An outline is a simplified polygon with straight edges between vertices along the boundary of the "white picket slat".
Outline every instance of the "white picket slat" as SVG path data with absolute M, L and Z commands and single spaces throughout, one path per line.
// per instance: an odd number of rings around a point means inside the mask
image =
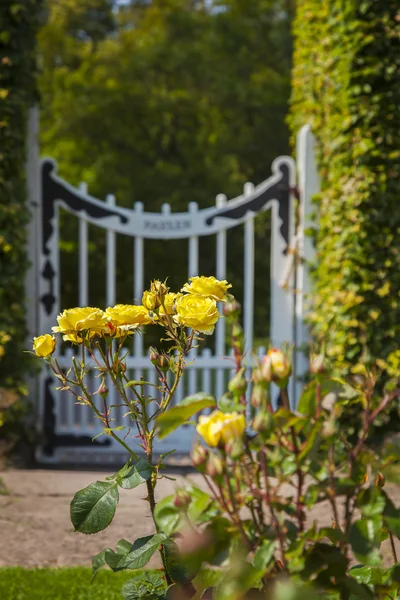
M 85 216 L 80 216 L 79 221 L 79 286 L 78 290 L 79 296 L 78 302 L 80 306 L 88 306 L 88 224 L 84 217 Z M 83 181 L 79 186 L 79 191 L 83 194 L 87 195 L 88 189 L 87 184 Z
M 217 233 L 216 240 L 216 275 L 217 279 L 222 280 L 226 279 L 226 270 L 227 256 L 226 254 L 227 238 L 226 230 L 221 230 Z M 223 357 L 225 354 L 225 322 L 224 318 L 220 318 L 216 326 L 215 337 L 215 349 L 217 357 Z M 221 397 L 224 392 L 224 371 L 221 369 L 217 369 L 215 373 L 216 381 L 216 389 L 215 391 L 217 398 Z M 222 208 L 227 205 L 227 198 L 225 194 L 218 194 L 216 198 L 216 208 Z M 222 310 L 224 306 L 220 305 L 220 310 Z
M 188 276 L 190 277 L 197 276 L 199 268 L 199 240 L 197 236 L 193 236 L 189 238 Z M 197 371 L 195 367 L 188 372 L 189 386 L 189 395 L 193 394 L 197 392 Z M 194 220 L 198 211 L 198 205 L 194 202 L 189 203 L 188 212 L 193 216 Z M 197 348 L 192 348 L 189 355 L 189 361 L 195 361 L 197 354 Z M 177 396 L 177 404 L 182 398 L 182 390 L 181 388 L 179 399 Z

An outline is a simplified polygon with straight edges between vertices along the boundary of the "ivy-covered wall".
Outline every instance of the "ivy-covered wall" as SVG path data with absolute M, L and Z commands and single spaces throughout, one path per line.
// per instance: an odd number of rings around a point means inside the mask
M 37 101 L 35 41 L 40 18 L 42 17 L 42 0 L 10 0 L 0 3 L 0 388 L 11 388 L 20 395 L 24 393 L 24 378 L 29 358 L 24 352 L 26 337 L 24 295 L 24 278 L 28 264 L 25 245 L 26 241 L 26 226 L 29 216 L 26 204 L 26 189 L 24 168 L 26 159 L 27 116 L 29 107 Z
M 338 369 L 365 359 L 376 359 L 393 373 L 400 371 L 400 224 L 400 0 L 298 0 L 294 30 L 295 44 L 290 121 L 293 133 L 305 123 L 309 123 L 318 141 L 318 157 L 323 191 L 316 200 L 316 218 L 319 230 L 316 235 L 317 263 L 314 273 L 312 328 L 316 340 L 326 345 L 327 354 Z

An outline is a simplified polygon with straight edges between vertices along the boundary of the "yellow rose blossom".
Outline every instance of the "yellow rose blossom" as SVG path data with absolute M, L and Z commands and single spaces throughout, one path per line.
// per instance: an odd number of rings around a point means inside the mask
M 210 447 L 223 446 L 232 440 L 241 438 L 246 428 L 245 416 L 236 412 L 230 413 L 226 413 L 216 410 L 208 416 L 200 416 L 196 430 Z
M 106 319 L 110 324 L 109 330 L 110 334 L 114 334 L 118 335 L 131 333 L 132 332 L 139 327 L 153 323 L 153 321 L 149 315 L 145 306 L 130 305 L 118 304 L 113 307 L 108 307 L 105 313 Z
M 197 276 L 189 278 L 190 284 L 187 282 L 181 291 L 193 294 L 197 294 L 202 296 L 211 298 L 217 301 L 226 301 L 227 297 L 227 290 L 233 286 L 225 280 L 219 280 L 214 277 Z
M 49 334 L 45 334 L 34 338 L 33 341 L 33 349 L 35 353 L 38 357 L 46 357 L 50 356 L 54 352 L 56 345 L 56 341 L 55 337 Z
M 213 333 L 216 323 L 220 316 L 215 300 L 195 294 L 189 294 L 181 297 L 176 301 L 175 308 L 176 313 L 173 317 L 174 321 L 179 325 L 191 328 L 195 330 L 208 335 Z
M 160 306 L 159 313 L 161 315 L 166 315 L 164 314 L 173 315 L 174 313 L 174 306 L 178 298 L 182 297 L 182 293 L 176 293 L 168 292 L 163 299 L 164 306 Z
M 90 330 L 94 334 L 103 334 L 106 321 L 106 317 L 104 312 L 98 308 L 88 307 L 78 307 L 76 308 L 64 310 L 57 318 L 58 325 L 52 328 L 53 332 L 58 333 L 62 333 L 68 335 L 75 335 L 79 332 Z

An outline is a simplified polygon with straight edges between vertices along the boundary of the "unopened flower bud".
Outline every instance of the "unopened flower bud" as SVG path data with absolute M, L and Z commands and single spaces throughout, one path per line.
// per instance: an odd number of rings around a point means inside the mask
M 160 354 L 158 358 L 156 365 L 161 371 L 165 373 L 169 370 L 170 366 L 170 357 L 169 357 L 165 354 Z
M 375 485 L 380 488 L 382 488 L 385 484 L 385 479 L 384 475 L 380 472 L 378 472 L 375 479 Z
M 173 502 L 175 507 L 185 512 L 189 506 L 192 500 L 192 499 L 189 493 L 184 490 L 178 490 Z
M 337 433 L 337 429 L 335 420 L 331 418 L 329 419 L 323 423 L 321 433 L 324 438 L 328 438 L 333 436 Z
M 98 389 L 98 394 L 104 398 L 106 398 L 108 394 L 109 391 L 107 386 L 103 380 Z
M 239 302 L 232 296 L 228 294 L 228 298 L 225 304 L 223 309 L 223 313 L 225 317 L 234 320 L 232 319 L 237 319 L 240 315 L 241 310 L 241 306 Z
M 120 374 L 125 373 L 126 369 L 126 364 L 125 364 L 118 359 L 116 359 L 113 365 L 113 370 L 118 374 Z
M 238 438 L 233 439 L 229 440 L 225 447 L 226 454 L 233 460 L 237 460 L 243 456 L 245 450 L 244 445 L 242 439 Z
M 215 454 L 211 453 L 208 460 L 205 471 L 206 474 L 213 478 L 216 477 L 220 476 L 223 472 L 223 466 L 221 458 Z
M 245 369 L 243 366 L 235 375 L 231 380 L 228 385 L 229 391 L 235 394 L 240 395 L 245 394 L 247 387 L 247 383 L 245 375 Z
M 275 348 L 271 348 L 263 358 L 262 363 L 262 371 L 265 381 L 270 382 L 274 382 L 281 387 L 285 387 L 291 374 L 291 364 L 286 354 Z
M 310 361 L 310 372 L 314 374 L 320 374 L 324 372 L 325 372 L 325 359 L 323 355 L 322 354 L 318 354 L 318 355 L 311 356 Z
M 157 294 L 153 292 L 146 290 L 143 294 L 142 299 L 142 303 L 145 308 L 149 311 L 153 311 L 160 307 L 161 305 L 161 301 Z
M 268 411 L 260 411 L 253 420 L 252 427 L 255 431 L 263 435 L 267 435 L 272 432 L 274 424 L 274 420 L 272 414 Z
M 191 455 L 192 461 L 194 466 L 201 470 L 201 468 L 205 467 L 209 457 L 209 451 L 205 447 L 198 443 L 193 448 Z
M 154 280 L 151 284 L 150 291 L 153 293 L 157 294 L 160 298 L 166 295 L 168 292 L 170 288 L 166 285 L 166 282 L 162 282 L 159 280 Z
M 151 346 L 149 349 L 149 360 L 153 363 L 151 364 L 156 365 L 159 357 L 159 353 L 157 349 Z
M 257 383 L 253 387 L 251 398 L 251 403 L 253 407 L 258 408 L 265 408 L 267 405 L 269 396 L 268 391 L 264 385 Z

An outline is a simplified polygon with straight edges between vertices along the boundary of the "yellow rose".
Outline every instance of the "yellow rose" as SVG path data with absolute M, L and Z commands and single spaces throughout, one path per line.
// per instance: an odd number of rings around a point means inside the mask
M 225 280 L 220 281 L 213 276 L 209 277 L 202 276 L 190 277 L 190 285 L 188 282 L 182 289 L 182 291 L 193 294 L 197 294 L 202 296 L 211 298 L 217 301 L 226 301 L 227 297 L 227 290 L 233 286 Z
M 76 336 L 77 332 L 81 332 L 90 330 L 92 334 L 103 334 L 106 321 L 106 317 L 103 311 L 97 308 L 89 307 L 78 307 L 76 308 L 64 310 L 57 318 L 58 325 L 52 328 L 53 332 Z
M 153 321 L 150 317 L 147 310 L 144 306 L 116 304 L 116 306 L 107 308 L 105 313 L 109 328 L 110 333 L 112 334 L 116 333 L 116 335 L 127 334 L 142 326 L 153 323 Z
M 217 308 L 216 301 L 210 298 L 194 294 L 181 296 L 176 302 L 175 309 L 176 313 L 173 317 L 174 321 L 179 325 L 191 328 L 208 335 L 213 333 L 216 323 L 220 316 Z
M 230 413 L 226 413 L 216 410 L 208 416 L 200 415 L 196 430 L 208 445 L 212 447 L 223 446 L 232 440 L 237 439 L 242 437 L 246 427 L 245 416 L 236 412 Z
M 164 305 L 161 305 L 159 310 L 159 314 L 161 315 L 165 315 L 166 314 L 171 315 L 175 312 L 174 308 L 176 301 L 183 295 L 180 293 L 176 293 L 168 292 L 163 299 L 163 301 Z
M 54 352 L 56 345 L 56 341 L 55 337 L 49 334 L 45 334 L 34 338 L 33 341 L 33 349 L 38 357 L 46 357 L 50 356 Z

